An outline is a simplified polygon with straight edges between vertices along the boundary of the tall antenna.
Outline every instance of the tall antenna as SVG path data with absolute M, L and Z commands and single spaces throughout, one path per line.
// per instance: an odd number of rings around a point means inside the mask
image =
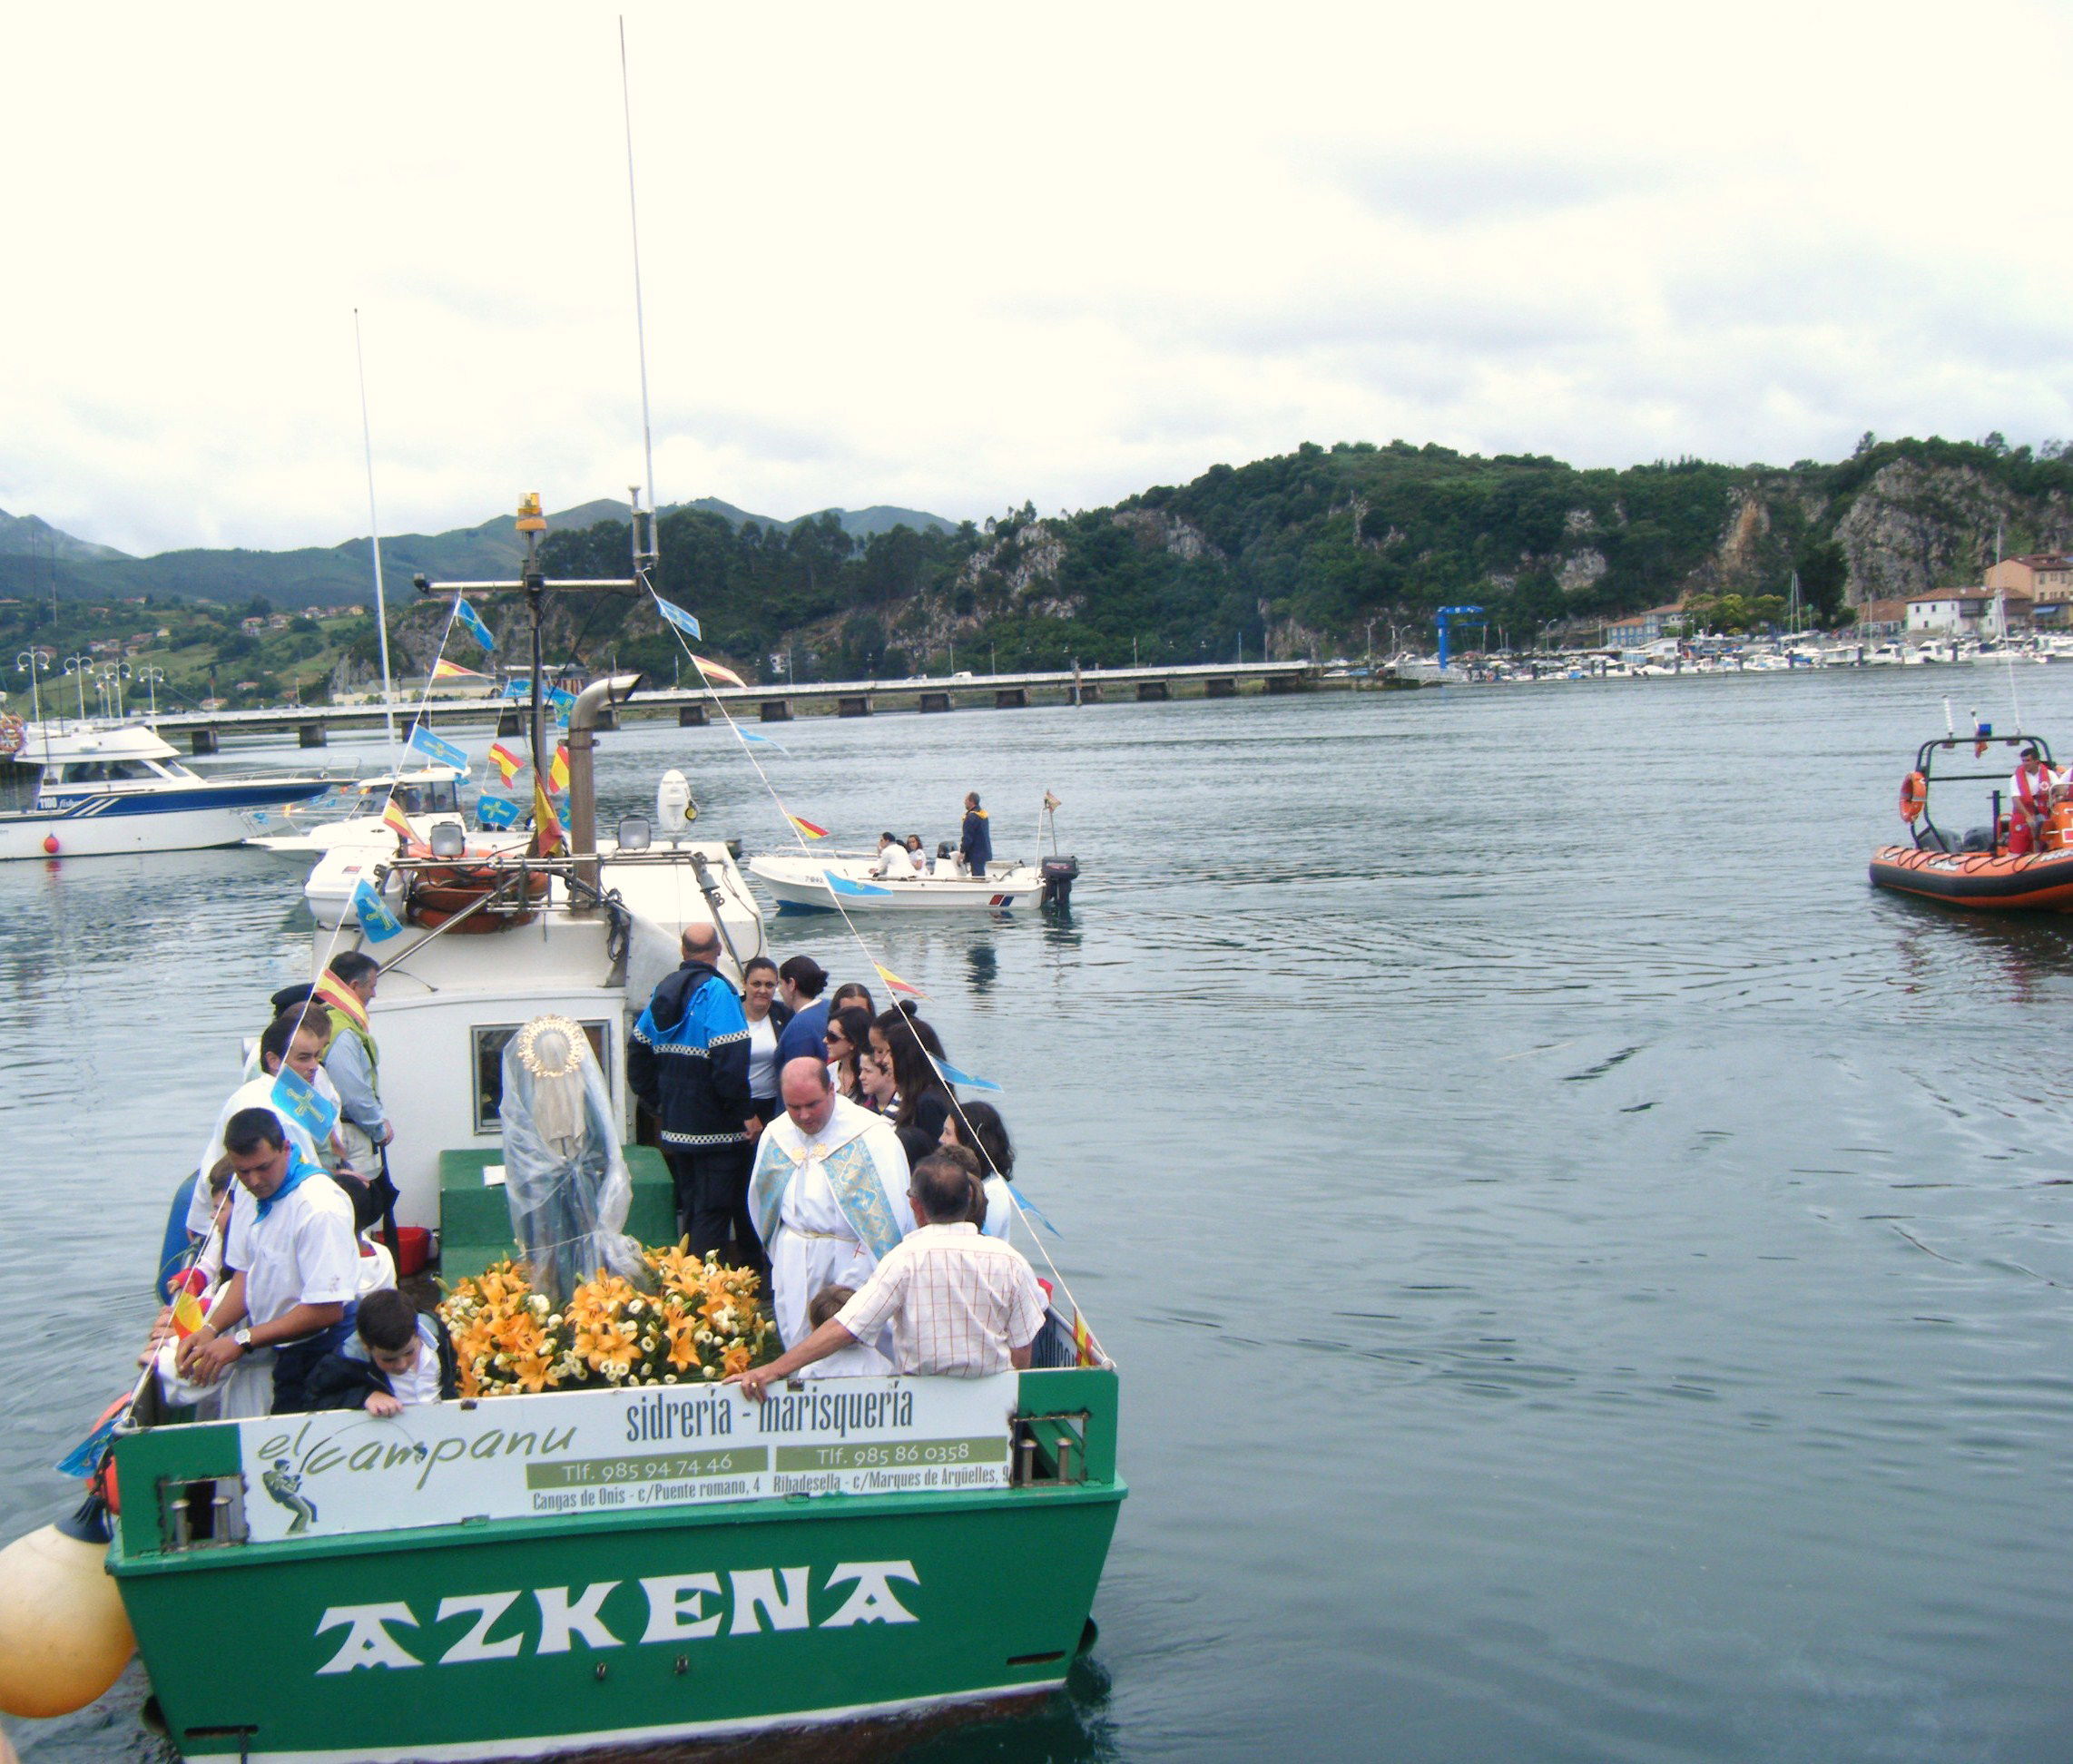
M 644 574 L 658 562 L 651 415 L 642 285 L 626 36 L 623 14 L 618 20 L 622 68 L 623 105 L 627 154 L 629 208 L 641 394 L 647 507 L 644 514 L 636 498 L 632 526 L 634 564 L 637 575 Z
M 392 765 L 396 763 L 396 733 L 393 711 L 393 691 L 386 615 L 386 606 L 371 451 L 371 427 L 368 416 L 359 312 L 355 307 L 353 316 L 359 391 L 363 420 L 363 439 L 369 503 L 370 540 L 383 689 L 384 727 L 392 755 Z

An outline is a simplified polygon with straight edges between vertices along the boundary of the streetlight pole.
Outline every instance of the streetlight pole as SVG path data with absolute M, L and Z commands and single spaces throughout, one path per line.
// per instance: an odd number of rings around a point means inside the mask
M 138 671 L 136 677 L 146 685 L 149 696 L 148 720 L 152 727 L 155 729 L 155 685 L 166 678 L 163 668 L 152 665 Z
M 41 724 L 39 675 L 49 671 L 52 663 L 43 658 L 32 648 L 18 654 L 15 662 L 17 671 L 28 671 L 32 690 L 32 720 Z
M 90 657 L 76 653 L 65 659 L 64 668 L 67 674 L 74 677 L 79 708 L 79 720 L 83 724 L 87 720 L 84 695 L 84 681 L 90 667 Z

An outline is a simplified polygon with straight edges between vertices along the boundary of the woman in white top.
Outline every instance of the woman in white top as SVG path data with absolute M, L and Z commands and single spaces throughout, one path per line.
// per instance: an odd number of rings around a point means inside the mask
M 765 956 L 752 957 L 743 966 L 743 1009 L 750 1033 L 749 1086 L 752 1099 L 751 1112 L 766 1126 L 781 1110 L 776 1059 L 779 1034 L 783 1022 L 772 1016 L 779 981 L 776 964 Z
M 1014 1148 L 999 1112 L 987 1102 L 960 1102 L 945 1119 L 940 1143 L 951 1147 L 962 1147 L 973 1152 L 980 1161 L 987 1205 L 981 1230 L 985 1235 L 1006 1238 L 1015 1204 L 1008 1187 L 1015 1163 Z

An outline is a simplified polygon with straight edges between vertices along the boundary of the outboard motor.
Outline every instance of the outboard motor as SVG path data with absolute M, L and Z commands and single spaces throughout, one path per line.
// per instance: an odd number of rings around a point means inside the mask
M 656 799 L 657 821 L 663 837 L 673 843 L 684 837 L 690 822 L 696 818 L 697 810 L 687 781 L 683 773 L 673 768 L 665 771 L 659 781 Z
M 1066 855 L 1040 858 L 1039 872 L 1042 886 L 1039 899 L 1040 906 L 1069 910 L 1072 884 L 1080 872 L 1076 857 Z

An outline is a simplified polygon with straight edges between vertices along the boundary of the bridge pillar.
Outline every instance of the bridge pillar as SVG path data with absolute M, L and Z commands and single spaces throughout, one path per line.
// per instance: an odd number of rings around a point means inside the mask
M 782 698 L 761 701 L 760 708 L 761 720 L 767 722 L 775 722 L 793 720 L 793 712 L 790 701 Z
M 304 749 L 321 748 L 328 744 L 326 725 L 319 720 L 301 724 L 299 730 L 299 745 Z
M 608 705 L 598 708 L 593 727 L 600 730 L 616 730 L 620 725 L 617 707 Z
M 499 717 L 496 731 L 499 737 L 524 733 L 521 712 L 515 709 L 503 710 Z
M 1164 681 L 1142 681 L 1137 683 L 1136 695 L 1139 701 L 1167 701 L 1170 696 L 1168 683 Z
M 1098 682 L 1082 681 L 1076 688 L 1076 702 L 1080 704 L 1095 704 L 1102 701 L 1102 689 Z
M 933 713 L 948 712 L 952 708 L 949 693 L 946 691 L 935 692 L 925 691 L 919 694 L 918 709 L 920 713 Z
M 678 712 L 679 726 L 687 728 L 707 726 L 707 707 L 702 702 L 680 705 Z
M 996 709 L 1017 708 L 1027 708 L 1029 702 L 1027 689 L 1019 687 L 996 690 Z
M 220 739 L 218 731 L 212 728 L 196 728 L 190 734 L 192 752 L 197 756 L 212 755 L 219 751 Z
M 1289 693 L 1308 690 L 1309 682 L 1305 677 L 1299 675 L 1276 674 L 1266 677 L 1266 690 L 1272 693 Z
M 1238 693 L 1238 681 L 1233 678 L 1223 678 L 1213 677 L 1205 681 L 1205 696 L 1213 699 L 1236 697 Z
M 837 713 L 839 718 L 856 718 L 868 717 L 873 713 L 872 702 L 869 695 L 840 696 L 837 701 Z

